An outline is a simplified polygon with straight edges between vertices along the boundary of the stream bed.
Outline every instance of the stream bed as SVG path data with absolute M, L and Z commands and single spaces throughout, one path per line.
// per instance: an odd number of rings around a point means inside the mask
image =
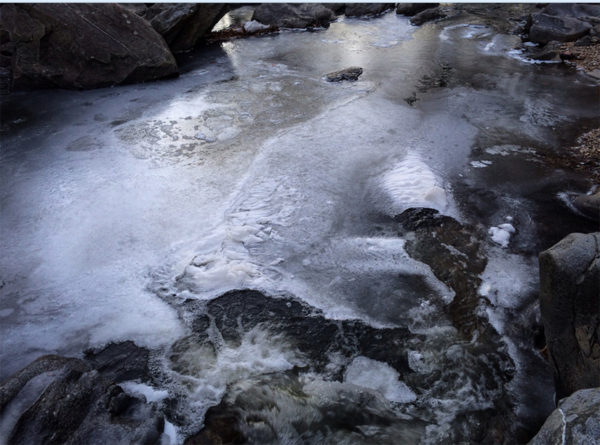
M 273 35 L 229 41 L 186 56 L 178 79 L 82 92 L 44 91 L 11 94 L 2 105 L 0 276 L 0 382 L 44 353 L 80 357 L 83 350 L 129 340 L 150 351 L 149 377 L 120 384 L 127 393 L 141 395 L 165 417 L 161 443 L 181 443 L 188 437 L 227 437 L 257 443 L 516 443 L 530 439 L 554 406 L 550 371 L 533 343 L 539 323 L 537 254 L 573 231 L 592 231 L 594 225 L 570 211 L 560 194 L 586 192 L 591 184 L 575 174 L 546 164 L 541 154 L 556 151 L 600 119 L 597 82 L 561 65 L 528 63 L 514 50 L 519 38 L 497 32 L 490 20 L 470 16 L 418 28 L 393 13 L 369 20 L 343 18 L 316 32 L 283 31 Z M 324 73 L 358 65 L 365 71 L 357 82 L 327 83 Z M 5 411 L 0 430 L 7 438 L 26 402 Z M 411 215 L 419 207 L 438 211 Z

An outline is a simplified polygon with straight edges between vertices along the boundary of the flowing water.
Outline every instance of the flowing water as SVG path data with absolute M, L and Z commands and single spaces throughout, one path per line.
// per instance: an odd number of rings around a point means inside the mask
M 293 32 L 227 42 L 185 58 L 179 79 L 83 92 L 47 91 L 13 94 L 2 104 L 0 308 L 0 380 L 44 353 L 79 354 L 84 348 L 129 339 L 154 351 L 156 377 L 154 387 L 131 381 L 126 389 L 159 404 L 167 397 L 177 398 L 177 408 L 168 408 L 164 442 L 177 442 L 201 428 L 211 405 L 240 410 L 258 420 L 245 422 L 244 434 L 256 443 L 425 443 L 454 442 L 467 439 L 484 413 L 509 418 L 500 408 L 512 412 L 530 435 L 552 408 L 551 381 L 542 359 L 534 350 L 530 327 L 536 323 L 537 253 L 570 232 L 592 230 L 591 224 L 571 213 L 557 194 L 586 191 L 589 184 L 571 173 L 546 166 L 540 154 L 559 149 L 587 125 L 598 122 L 598 84 L 559 65 L 528 64 L 513 48 L 519 41 L 475 17 L 417 28 L 393 13 L 373 20 L 341 19 L 325 31 Z M 502 340 L 489 343 L 461 335 L 444 310 L 456 292 L 438 279 L 429 266 L 412 258 L 405 249 L 411 235 L 400 235 L 391 218 L 411 207 L 429 207 L 491 233 L 483 242 L 488 264 L 481 275 L 479 315 L 493 326 Z M 372 341 L 349 349 L 318 335 L 313 342 L 329 345 L 321 358 L 296 345 L 291 327 L 298 319 L 278 318 L 278 300 L 290 305 L 299 300 L 315 313 L 296 316 L 345 330 L 370 329 Z M 254 288 L 272 297 L 259 304 L 273 307 L 273 317 L 241 323 L 237 335 L 229 338 L 219 324 L 219 296 L 232 289 Z M 363 67 L 365 73 L 354 83 L 326 83 L 324 73 L 354 65 Z M 392 336 L 404 360 L 403 365 L 372 349 Z M 189 341 L 197 320 L 208 314 L 212 320 L 202 340 Z

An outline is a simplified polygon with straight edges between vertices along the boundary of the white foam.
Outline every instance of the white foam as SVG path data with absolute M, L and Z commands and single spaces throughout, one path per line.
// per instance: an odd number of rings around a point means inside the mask
M 136 396 L 143 396 L 147 403 L 152 403 L 159 402 L 167 398 L 169 394 L 167 390 L 158 390 L 146 384 L 135 381 L 127 381 L 119 384 L 120 387 L 128 394 Z
M 410 153 L 403 160 L 397 163 L 379 179 L 379 185 L 387 197 L 386 207 L 384 211 L 393 216 L 401 213 L 408 208 L 423 207 L 432 208 L 444 213 L 448 205 L 446 192 L 442 186 L 441 181 L 426 163 L 422 161 L 417 154 Z
M 484 160 L 480 160 L 482 161 L 471 161 L 470 164 L 472 167 L 477 168 L 484 168 L 492 164 L 492 161 Z
M 505 223 L 495 227 L 490 227 L 488 233 L 490 234 L 492 241 L 500 245 L 501 247 L 506 248 L 509 243 L 511 235 L 516 231 L 513 225 L 509 223 Z
M 508 308 L 515 308 L 519 306 L 528 293 L 535 289 L 537 285 L 537 268 L 535 258 L 529 259 L 497 249 L 496 253 L 490 255 L 485 269 L 480 276 L 482 282 L 479 289 L 479 294 L 488 298 L 493 305 Z
M 344 381 L 355 385 L 374 390 L 380 393 L 387 399 L 393 402 L 402 403 L 410 403 L 417 399 L 416 395 L 404 382 L 400 381 L 398 372 L 385 363 L 373 360 L 362 356 L 355 358 L 347 368 L 344 377 Z
M 245 23 L 244 22 L 243 28 L 245 32 L 250 33 L 254 33 L 263 30 L 267 29 L 270 27 L 267 25 L 265 25 L 255 20 L 252 20 Z
M 178 436 L 177 427 L 169 421 L 165 419 L 163 433 L 161 437 L 161 445 L 176 445 L 181 443 Z

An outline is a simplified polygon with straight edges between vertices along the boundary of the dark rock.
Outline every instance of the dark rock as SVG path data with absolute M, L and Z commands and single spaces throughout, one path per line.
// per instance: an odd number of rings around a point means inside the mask
M 559 4 L 548 4 L 541 12 L 552 16 L 565 17 L 573 17 L 584 21 L 591 22 L 600 21 L 600 6 L 587 4 L 567 3 Z
M 547 61 L 560 61 L 561 44 L 555 41 L 551 41 L 542 47 L 536 47 L 528 48 L 526 53 L 527 57 L 534 60 Z
M 600 222 L 600 191 L 589 195 L 585 194 L 580 195 L 576 197 L 573 201 L 574 207 L 584 215 L 589 218 L 596 221 Z
M 540 306 L 551 364 L 558 398 L 563 398 L 580 389 L 600 386 L 600 233 L 583 235 L 576 233 L 569 235 L 554 246 L 539 255 L 540 271 Z
M 369 16 L 378 15 L 394 7 L 394 3 L 347 3 L 345 10 L 345 16 L 350 17 Z
M 537 13 L 531 15 L 531 25 L 529 29 L 529 40 L 536 43 L 545 44 L 553 40 L 561 42 L 574 41 L 588 33 L 592 27 L 585 22 L 572 17 L 563 17 L 553 16 L 542 13 Z
M 427 22 L 443 18 L 448 15 L 439 7 L 435 8 L 431 8 L 424 10 L 413 16 L 410 20 L 411 24 L 418 26 L 422 25 Z
M 141 17 L 143 17 L 148 9 L 148 8 L 147 4 L 141 3 L 120 3 L 120 5 Z
M 477 313 L 479 302 L 478 290 L 481 283 L 479 276 L 485 269 L 487 261 L 475 228 L 460 223 L 451 217 L 439 214 L 438 210 L 423 208 L 407 209 L 395 218 L 402 225 L 404 229 L 415 233 L 415 239 L 407 242 L 406 249 L 410 256 L 429 265 L 435 276 L 455 291 L 456 295 L 449 307 L 450 316 L 456 328 L 467 337 L 470 337 L 479 324 Z
M 325 76 L 327 81 L 332 82 L 338 82 L 346 80 L 351 81 L 356 81 L 363 72 L 363 69 L 359 67 L 350 67 L 345 69 L 338 71 L 330 73 Z
M 528 445 L 571 444 L 591 445 L 597 444 L 600 437 L 600 388 L 579 390 L 567 398 L 560 401 L 558 408 L 551 414 L 535 437 L 530 441 Z
M 131 342 L 112 344 L 101 350 L 88 353 L 86 358 L 80 359 L 51 356 L 41 357 L 10 378 L 0 386 L 3 407 L 16 397 L 25 384 L 39 374 L 57 371 L 49 385 L 41 390 L 41 394 L 34 403 L 21 414 L 9 435 L 7 444 L 55 444 L 158 443 L 164 428 L 164 419 L 158 410 L 156 404 L 147 404 L 145 400 L 125 394 L 117 384 L 135 377 L 147 382 L 148 351 L 137 347 Z
M 281 28 L 328 27 L 330 22 L 335 16 L 333 11 L 320 4 L 297 4 L 275 3 L 266 3 L 258 6 L 254 11 L 252 19 L 267 25 L 275 26 Z
M 156 3 L 146 10 L 144 16 L 158 33 L 162 35 L 172 51 L 176 53 L 193 49 L 202 39 L 205 35 L 209 33 L 216 24 L 228 10 L 227 4 L 222 3 L 218 4 L 204 3 Z
M 6 36 L 13 48 L 11 59 L 11 81 L 13 89 L 54 87 L 69 88 L 92 88 L 123 83 L 158 79 L 178 73 L 176 62 L 164 41 L 145 20 L 118 4 L 7 4 L 0 6 L 0 32 Z
M 398 3 L 396 7 L 396 13 L 407 16 L 413 16 L 427 9 L 434 8 L 440 4 L 434 3 Z
M 578 47 L 589 46 L 596 45 L 600 43 L 600 38 L 597 36 L 587 35 L 575 41 L 575 46 Z

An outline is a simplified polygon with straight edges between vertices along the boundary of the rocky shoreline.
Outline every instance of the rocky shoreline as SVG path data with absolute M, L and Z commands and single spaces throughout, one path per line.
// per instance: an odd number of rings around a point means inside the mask
M 209 41 L 274 33 L 283 28 L 320 29 L 341 15 L 375 18 L 395 7 L 398 14 L 408 15 L 415 26 L 445 20 L 459 21 L 465 13 L 485 18 L 489 11 L 488 5 L 388 4 L 351 4 L 257 5 L 249 22 L 214 33 L 212 28 L 231 7 L 221 4 L 112 5 L 1 5 L 0 89 L 5 92 L 41 88 L 94 88 L 177 76 L 179 69 L 174 55 L 195 49 Z M 81 358 L 43 356 L 0 384 L 0 414 L 10 413 L 16 418 L 7 443 L 114 443 L 133 437 L 139 443 L 158 443 L 182 417 L 181 399 L 151 389 L 166 378 L 152 366 L 154 352 L 126 342 L 83 353 Z M 179 308 L 193 333 L 170 346 L 168 360 L 184 376 L 190 360 L 189 351 L 216 350 L 215 331 L 224 342 L 239 343 L 260 324 L 277 318 L 277 332 L 291 339 L 313 367 L 295 363 L 292 369 L 259 383 L 261 388 L 273 387 L 279 398 L 305 402 L 311 397 L 302 393 L 298 375 L 307 371 L 330 372 L 324 357 L 332 353 L 345 364 L 332 372 L 333 379 L 341 380 L 357 355 L 383 362 L 414 386 L 430 384 L 412 375 L 404 349 L 411 335 L 404 329 L 375 329 L 357 320 L 334 322 L 325 318 L 319 311 L 288 296 L 271 296 L 244 288 L 224 294 L 207 304 L 184 300 Z M 600 298 L 600 234 L 573 234 L 540 255 L 540 301 L 544 330 L 543 351 L 554 374 L 558 407 L 530 443 L 540 444 L 567 437 L 574 443 L 585 443 L 600 432 Z M 480 314 L 479 276 L 486 267 L 481 228 L 464 225 L 431 209 L 409 209 L 394 220 L 397 232 L 408 236 L 407 253 L 430 267 L 436 277 L 454 291 L 457 296 L 447 309 L 454 328 L 467 343 L 477 331 L 481 341 L 474 346 L 484 361 L 494 357 L 488 371 L 507 385 L 512 379 L 513 363 L 501 344 L 498 334 Z M 506 13 L 505 30 L 522 37 L 517 49 L 532 60 L 557 63 L 586 72 L 594 82 L 600 80 L 600 6 L 549 6 L 497 7 Z M 275 440 L 263 407 L 255 406 L 251 388 L 232 385 L 220 404 L 210 409 L 201 431 L 188 431 L 187 444 Z M 517 430 L 518 419 L 499 411 L 512 408 L 504 396 L 494 399 L 493 410 L 465 414 L 470 440 L 476 443 L 507 443 L 509 434 L 527 434 Z M 546 156 L 547 162 L 582 173 L 594 186 L 600 182 L 600 128 L 588 128 L 567 150 Z M 598 192 L 592 187 L 590 194 L 573 197 L 573 205 L 587 218 L 600 220 Z M 365 419 L 385 426 L 389 418 L 347 408 L 347 417 L 328 419 L 350 430 L 354 427 L 348 419 Z M 357 80 L 364 69 L 355 67 L 325 75 L 329 81 Z M 18 398 L 29 394 L 30 407 L 21 413 Z M 309 430 L 323 427 L 317 421 L 297 427 Z M 331 405 L 317 405 L 321 413 L 331 413 Z M 141 392 L 131 389 L 133 380 L 143 387 Z M 243 417 L 240 405 L 254 414 Z M 416 425 L 415 434 L 425 426 Z

